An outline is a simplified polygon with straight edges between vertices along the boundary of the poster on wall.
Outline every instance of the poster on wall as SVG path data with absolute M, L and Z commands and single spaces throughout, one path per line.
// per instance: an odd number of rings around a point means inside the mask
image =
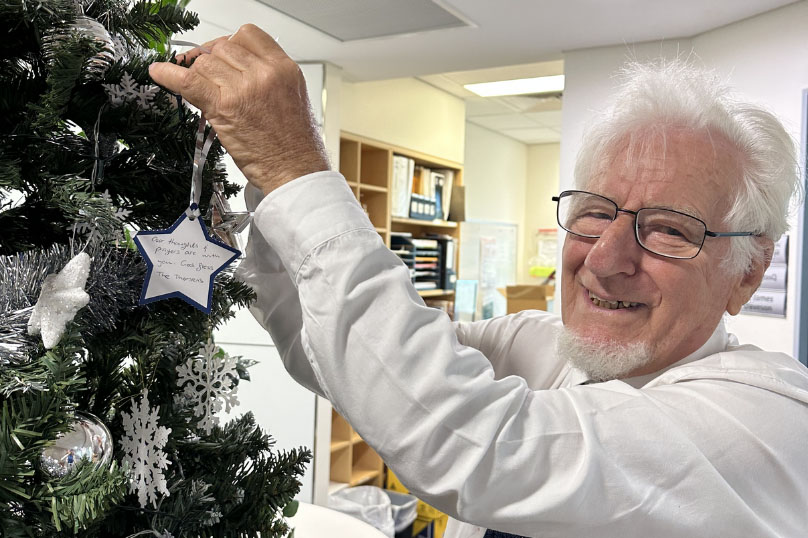
M 465 221 L 460 223 L 461 231 L 459 278 L 479 281 L 475 319 L 481 320 L 506 314 L 506 299 L 497 289 L 516 283 L 517 263 L 517 248 L 518 226 L 512 223 L 491 221 Z
M 741 313 L 785 318 L 787 299 L 788 245 L 789 235 L 783 235 L 779 241 L 775 244 L 771 264 L 764 274 L 760 287 L 755 293 L 747 304 L 742 307 Z

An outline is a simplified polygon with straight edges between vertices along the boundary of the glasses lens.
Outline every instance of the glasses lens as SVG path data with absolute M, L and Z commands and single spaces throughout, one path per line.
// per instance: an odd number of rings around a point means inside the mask
M 641 209 L 637 216 L 637 235 L 640 242 L 646 249 L 661 255 L 678 258 L 691 258 L 697 255 L 700 250 L 704 240 L 706 228 L 705 224 L 698 219 L 675 211 L 660 209 Z
M 617 206 L 610 200 L 594 194 L 582 192 L 563 192 L 558 203 L 558 222 L 561 227 L 570 232 L 578 235 L 590 237 L 599 237 L 616 217 Z

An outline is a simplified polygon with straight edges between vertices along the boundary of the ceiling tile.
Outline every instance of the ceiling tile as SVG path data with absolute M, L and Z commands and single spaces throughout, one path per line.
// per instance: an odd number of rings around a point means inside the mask
M 468 121 L 493 130 L 518 129 L 530 129 L 540 127 L 531 120 L 523 115 L 519 114 L 495 114 L 497 115 L 467 116 Z
M 478 97 L 476 98 L 470 98 L 465 100 L 466 104 L 466 113 L 467 117 L 484 115 L 505 114 L 509 114 L 514 112 L 514 110 L 496 98 L 488 98 Z
M 560 75 L 564 73 L 564 67 L 563 60 L 556 60 L 542 62 L 473 70 L 445 73 L 445 76 L 461 86 L 466 84 L 488 82 L 556 75 Z
M 537 123 L 543 126 L 561 130 L 562 112 L 561 110 L 553 110 L 551 111 L 535 112 L 523 114 L 528 118 Z
M 560 132 L 553 129 L 541 128 L 532 128 L 530 129 L 503 129 L 499 131 L 505 135 L 528 144 L 555 143 L 560 142 L 561 137 Z
M 330 0 L 326 2 L 319 0 L 257 0 L 342 42 L 364 39 L 415 33 L 439 29 L 468 26 L 466 22 L 431 0 L 408 0 L 404 2 L 397 0 Z
M 561 106 L 562 98 L 558 96 L 505 96 L 499 98 L 514 110 L 527 113 L 549 110 L 560 110 Z

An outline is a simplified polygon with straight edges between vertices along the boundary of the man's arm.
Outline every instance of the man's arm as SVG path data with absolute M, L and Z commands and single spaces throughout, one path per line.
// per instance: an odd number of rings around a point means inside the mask
M 327 397 L 416 495 L 459 520 L 526 536 L 585 536 L 595 529 L 603 536 L 679 536 L 708 530 L 711 535 L 773 536 L 794 524 L 783 516 L 792 509 L 781 503 L 770 503 L 764 487 L 775 487 L 772 476 L 749 476 L 747 467 L 734 461 L 726 446 L 745 446 L 763 437 L 777 444 L 776 427 L 769 428 L 752 403 L 736 414 L 730 411 L 738 402 L 756 397 L 798 410 L 787 398 L 768 399 L 765 391 L 728 382 L 715 383 L 695 381 L 640 391 L 620 381 L 558 390 L 531 390 L 523 378 L 512 376 L 497 380 L 488 359 L 478 350 L 460 345 L 451 322 L 439 311 L 425 307 L 412 286 L 406 269 L 382 242 L 339 174 L 303 177 L 280 188 L 267 197 L 256 212 L 255 226 L 287 268 L 299 292 L 302 320 L 301 346 Z M 534 358 L 540 362 L 548 352 L 537 345 Z M 752 488 L 765 481 L 758 495 Z

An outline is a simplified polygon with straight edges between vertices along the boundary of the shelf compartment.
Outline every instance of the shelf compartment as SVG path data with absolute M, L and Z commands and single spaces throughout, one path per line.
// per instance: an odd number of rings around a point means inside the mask
M 351 444 L 352 433 L 352 429 L 346 420 L 342 416 L 335 412 L 332 413 L 331 436 L 332 446 L 336 443 L 344 442 L 350 444 Z
M 340 164 L 339 169 L 349 184 L 357 184 L 359 180 L 360 170 L 360 142 L 352 140 L 340 139 Z
M 392 171 L 392 152 L 388 149 L 375 147 L 362 144 L 361 151 L 359 175 L 359 181 L 362 187 L 369 185 L 383 188 L 385 193 L 389 186 L 389 181 Z
M 431 220 L 433 221 L 396 217 L 392 217 L 392 223 L 395 224 L 410 227 L 448 228 L 452 228 L 453 229 L 458 227 L 458 223 L 453 221 Z
M 351 480 L 349 484 L 350 487 L 366 484 L 369 482 L 374 481 L 380 479 L 381 475 L 381 470 L 358 470 L 351 476 Z
M 383 187 L 371 184 L 362 183 L 361 186 L 361 190 L 364 191 L 370 191 L 383 193 L 387 193 L 388 189 L 385 187 Z
M 366 443 L 362 442 L 353 446 L 353 463 L 351 480 L 350 481 L 351 485 L 355 485 L 372 481 L 380 483 L 382 478 L 383 462 L 380 456 Z
M 330 458 L 330 480 L 337 482 L 350 482 L 353 472 L 353 457 L 352 446 L 349 444 L 342 449 L 331 451 Z
M 371 221 L 375 227 L 384 229 L 388 227 L 389 209 L 389 198 L 386 193 L 366 190 L 362 184 L 359 189 L 359 201 L 367 213 Z
M 454 290 L 445 290 L 439 289 L 437 290 L 422 290 L 418 292 L 421 297 L 435 297 L 454 296 Z

